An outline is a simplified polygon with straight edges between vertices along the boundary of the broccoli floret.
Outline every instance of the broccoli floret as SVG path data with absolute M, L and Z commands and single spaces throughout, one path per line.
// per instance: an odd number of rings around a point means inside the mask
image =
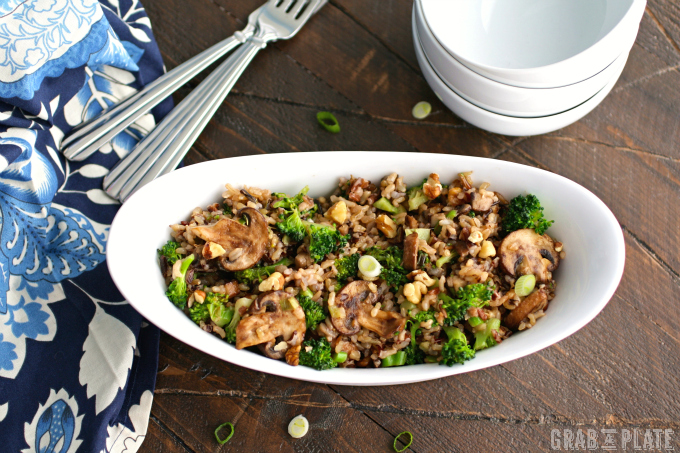
M 406 353 L 406 365 L 411 365 L 420 364 L 424 363 L 425 357 L 426 356 L 425 352 L 421 349 L 417 343 L 413 342 L 404 349 Z
M 403 258 L 403 252 L 398 246 L 392 246 L 382 249 L 376 246 L 366 248 L 366 254 L 372 256 L 384 267 L 390 268 L 401 267 Z
M 531 194 L 526 196 L 520 195 L 512 199 L 505 212 L 502 222 L 503 233 L 507 234 L 513 231 L 526 228 L 531 228 L 535 230 L 537 234 L 542 235 L 552 225 L 554 221 L 549 221 L 544 218 L 543 209 L 537 197 Z
M 344 248 L 349 241 L 350 236 L 340 234 L 337 230 L 335 226 L 316 224 L 309 222 L 305 222 L 310 241 L 309 248 L 309 253 L 312 259 L 316 262 L 321 261 L 327 254 L 335 252 Z
M 223 327 L 232 320 L 234 313 L 234 309 L 225 305 L 228 300 L 228 295 L 221 293 L 215 293 L 211 292 L 206 295 L 204 305 L 208 305 L 209 312 L 211 320 L 219 327 Z
M 500 327 L 500 319 L 496 318 L 491 318 L 486 321 L 486 326 L 485 330 L 475 333 L 475 340 L 474 349 L 479 350 L 494 346 L 498 343 L 494 340 L 493 331 L 498 331 Z
M 181 259 L 181 255 L 177 253 L 176 249 L 180 247 L 180 243 L 173 241 L 168 241 L 162 248 L 158 250 L 158 255 L 166 257 L 169 265 L 173 265 L 178 259 Z
M 181 275 L 174 279 L 170 284 L 166 292 L 166 295 L 170 301 L 174 303 L 178 308 L 183 309 L 186 307 L 187 297 L 187 285 L 185 279 L 187 270 L 194 259 L 194 255 L 193 254 L 183 260 L 180 269 Z
M 330 344 L 325 338 L 322 338 L 317 340 L 311 339 L 303 343 L 299 356 L 299 364 L 320 370 L 325 370 L 333 368 L 337 366 L 337 362 L 334 361 L 332 357 L 332 352 Z
M 382 266 L 381 272 L 379 277 L 387 283 L 391 287 L 395 289 L 407 283 L 409 279 L 405 276 L 409 273 L 402 265 L 403 256 L 403 252 L 399 247 L 391 246 L 383 250 L 377 247 L 371 247 L 366 250 L 366 254 L 374 257 Z
M 256 267 L 235 272 L 236 279 L 241 283 L 251 285 L 261 282 L 275 272 L 276 267 L 283 265 L 284 266 L 288 266 L 293 263 L 293 259 L 289 258 L 284 258 L 276 263 L 266 266 Z
M 195 324 L 200 324 L 201 321 L 205 322 L 209 319 L 210 315 L 209 309 L 207 304 L 194 303 L 189 309 L 190 317 Z
M 438 325 L 436 318 L 436 313 L 432 309 L 425 311 L 421 311 L 414 315 L 411 319 L 418 324 L 431 320 L 433 321 L 432 327 Z
M 297 209 L 300 204 L 304 201 L 304 196 L 309 192 L 309 187 L 305 186 L 298 194 L 293 197 L 289 197 L 284 193 L 273 193 L 272 196 L 278 198 L 279 200 L 272 204 L 272 207 L 277 208 L 282 208 L 288 210 Z
M 297 299 L 305 314 L 306 330 L 315 330 L 319 324 L 324 321 L 327 316 L 322 305 L 317 303 L 311 299 L 310 291 L 307 293 L 303 292 L 298 295 Z
M 408 210 L 410 211 L 418 209 L 419 206 L 429 201 L 429 198 L 424 194 L 423 187 L 428 178 L 425 178 L 422 183 L 418 186 L 412 187 L 407 190 L 408 200 Z
M 406 358 L 406 364 L 410 365 L 423 363 L 426 355 L 417 343 L 416 338 L 420 333 L 420 323 L 430 320 L 434 320 L 432 326 L 438 325 L 435 317 L 435 313 L 432 309 L 427 311 L 421 311 L 408 320 L 407 324 L 407 328 L 409 328 L 411 335 L 411 342 L 405 350 L 407 355 Z
M 198 325 L 201 321 L 205 322 L 212 320 L 217 326 L 222 327 L 231 321 L 234 313 L 234 309 L 225 305 L 228 300 L 228 295 L 221 293 L 208 292 L 203 303 L 196 302 L 189 309 L 191 319 Z
M 339 283 L 343 285 L 350 277 L 356 277 L 358 273 L 358 262 L 361 256 L 360 254 L 357 253 L 341 258 L 335 260 L 334 265 L 338 272 L 336 278 Z
M 448 341 L 442 346 L 441 355 L 442 359 L 439 363 L 442 365 L 452 366 L 457 363 L 461 364 L 475 357 L 475 351 L 469 347 L 467 340 L 464 333 L 455 327 L 445 327 L 444 330 L 448 337 Z
M 384 280 L 391 288 L 396 289 L 408 283 L 408 279 L 405 273 L 399 270 L 382 268 L 380 275 L 380 278 Z
M 299 242 L 304 239 L 306 232 L 305 226 L 302 221 L 297 208 L 294 208 L 287 216 L 279 217 L 279 222 L 277 222 L 277 228 L 293 242 Z
M 473 307 L 481 308 L 488 303 L 493 293 L 486 284 L 479 283 L 477 284 L 471 284 L 461 288 L 457 292 L 454 298 L 450 297 L 443 293 L 440 293 L 439 300 L 443 301 L 443 307 L 447 314 L 444 324 L 450 327 L 455 322 L 464 318 L 468 308 Z

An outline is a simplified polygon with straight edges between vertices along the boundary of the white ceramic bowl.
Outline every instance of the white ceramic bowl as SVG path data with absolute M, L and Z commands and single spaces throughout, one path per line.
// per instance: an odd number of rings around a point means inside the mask
M 262 155 L 218 160 L 185 167 L 160 178 L 140 189 L 121 207 L 110 229 L 107 256 L 108 267 L 115 283 L 132 306 L 151 322 L 187 344 L 226 361 L 263 372 L 303 380 L 344 385 L 378 385 L 417 382 L 482 369 L 522 357 L 547 347 L 571 335 L 592 320 L 604 307 L 615 291 L 623 272 L 625 251 L 622 232 L 616 219 L 604 203 L 586 189 L 563 177 L 543 170 L 504 161 L 454 155 L 388 152 L 311 152 Z M 527 192 L 537 195 L 542 202 L 547 217 L 556 221 L 548 233 L 565 244 L 566 257 L 556 272 L 558 291 L 545 316 L 530 330 L 514 335 L 497 346 L 477 353 L 477 357 L 463 365 L 450 367 L 433 364 L 377 369 L 338 369 L 318 371 L 302 366 L 294 367 L 245 350 L 239 351 L 219 338 L 203 331 L 166 299 L 164 280 L 160 274 L 156 250 L 170 238 L 169 225 L 187 217 L 193 208 L 219 201 L 226 182 L 238 187 L 244 184 L 295 194 L 303 185 L 309 185 L 311 197 L 327 195 L 333 191 L 340 176 L 359 175 L 376 182 L 394 170 L 402 175 L 408 184 L 420 183 L 425 175 L 437 170 L 443 182 L 450 183 L 460 171 L 474 171 L 473 178 L 477 183 L 491 182 L 491 190 L 499 191 L 508 198 Z
M 432 66 L 451 89 L 464 99 L 487 110 L 504 115 L 520 117 L 536 117 L 552 115 L 568 110 L 586 101 L 602 89 L 614 76 L 620 65 L 620 60 L 624 60 L 634 43 L 636 34 L 631 34 L 617 59 L 603 70 L 587 79 L 575 84 L 554 88 L 523 88 L 497 82 L 474 72 L 452 57 L 437 41 L 422 16 L 422 5 L 415 1 L 413 15 L 413 33 L 417 34 L 425 54 Z
M 422 6 L 423 16 L 436 38 L 450 54 L 469 68 L 480 74 L 499 82 L 522 87 L 547 88 L 569 85 L 580 82 L 601 71 L 623 52 L 632 35 L 636 34 L 647 0 L 417 0 Z
M 416 35 L 414 35 L 414 45 L 419 64 L 426 80 L 435 93 L 449 109 L 466 121 L 480 128 L 499 134 L 515 136 L 522 136 L 543 134 L 560 129 L 580 119 L 596 107 L 606 96 L 613 87 L 624 68 L 627 57 L 618 60 L 618 67 L 607 85 L 592 97 L 581 104 L 569 110 L 549 116 L 526 118 L 502 115 L 484 109 L 473 104 L 460 96 L 443 81 L 427 59 Z

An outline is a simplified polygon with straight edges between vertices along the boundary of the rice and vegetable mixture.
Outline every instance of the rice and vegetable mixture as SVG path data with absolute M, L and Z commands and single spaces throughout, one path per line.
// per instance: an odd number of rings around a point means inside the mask
M 359 177 L 341 178 L 335 192 L 327 197 L 309 198 L 307 186 L 293 196 L 253 187 L 236 188 L 227 183 L 222 202 L 194 209 L 188 219 L 171 226 L 172 239 L 159 251 L 160 267 L 168 285 L 167 297 L 205 331 L 210 332 L 241 349 L 254 347 L 270 358 L 322 370 L 337 367 L 386 367 L 438 362 L 449 366 L 472 359 L 476 352 L 499 344 L 515 332 L 531 328 L 544 314 L 556 291 L 552 274 L 565 256 L 562 244 L 544 233 L 553 222 L 545 219 L 538 198 L 523 194 L 508 201 L 485 182 L 475 188 L 470 171 L 451 181 L 443 181 L 433 172 L 418 186 L 409 188 L 395 172 L 374 183 Z

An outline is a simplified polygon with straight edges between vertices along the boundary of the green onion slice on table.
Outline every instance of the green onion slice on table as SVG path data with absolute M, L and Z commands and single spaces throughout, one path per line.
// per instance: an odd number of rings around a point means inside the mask
M 404 451 L 410 447 L 413 441 L 413 436 L 411 432 L 407 431 L 401 433 L 396 436 L 394 442 L 393 447 L 396 452 L 400 453 Z M 408 439 L 408 443 L 406 444 L 400 449 L 397 447 L 397 443 L 402 436 L 406 436 Z
M 417 119 L 423 119 L 430 115 L 432 108 L 431 104 L 425 101 L 418 102 L 413 108 L 412 113 L 413 117 Z
M 217 427 L 214 433 L 217 441 L 221 446 L 230 440 L 234 433 L 234 426 L 231 422 L 227 422 Z M 219 433 L 225 425 L 230 427 L 230 433 L 228 434 L 226 438 L 222 439 L 220 438 Z
M 335 117 L 332 113 L 326 111 L 322 111 L 317 113 L 317 119 L 320 125 L 328 131 L 332 133 L 340 133 L 340 128 L 339 123 Z

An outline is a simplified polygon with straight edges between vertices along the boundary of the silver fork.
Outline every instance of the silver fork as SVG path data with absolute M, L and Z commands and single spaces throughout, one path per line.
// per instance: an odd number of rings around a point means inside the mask
M 152 82 L 143 89 L 124 101 L 90 121 L 81 125 L 62 141 L 61 147 L 66 159 L 78 161 L 86 159 L 135 121 L 205 69 L 211 64 L 244 42 L 253 35 L 256 29 L 256 20 L 265 4 L 249 14 L 248 23 L 243 30 L 203 51 Z M 276 3 L 278 0 L 269 0 L 269 3 Z
M 325 0 L 276 0 L 263 6 L 257 21 L 257 32 L 249 39 L 180 103 L 149 135 L 140 141 L 133 151 L 120 162 L 104 179 L 104 190 L 111 196 L 123 202 L 139 188 L 158 177 L 175 169 L 245 69 L 259 51 L 269 42 L 293 37 Z

